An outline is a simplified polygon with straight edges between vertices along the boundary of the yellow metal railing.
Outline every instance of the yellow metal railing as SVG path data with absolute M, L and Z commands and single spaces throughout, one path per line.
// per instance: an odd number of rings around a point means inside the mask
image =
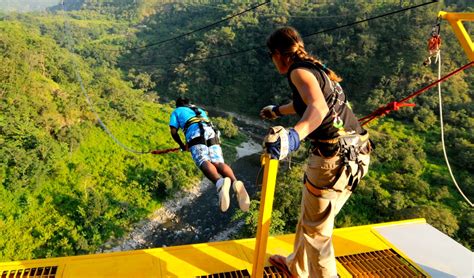
M 279 161 L 274 159 L 270 159 L 270 155 L 266 154 L 262 157 L 262 165 L 264 165 L 264 173 L 262 187 L 257 231 L 252 268 L 252 278 L 258 278 L 263 277 L 263 273 L 265 261 L 267 242 L 269 234 L 274 193 L 278 169 Z
M 453 29 L 454 32 L 460 43 L 467 55 L 470 61 L 474 61 L 474 45 L 472 41 L 470 36 L 463 25 L 462 21 L 474 21 L 474 13 L 454 13 L 441 11 L 440 11 L 437 16 L 448 21 Z

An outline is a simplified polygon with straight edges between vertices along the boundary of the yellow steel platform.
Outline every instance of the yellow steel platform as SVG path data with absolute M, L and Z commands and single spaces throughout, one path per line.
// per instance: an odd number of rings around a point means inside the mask
M 100 254 L 22 261 L 0 263 L 0 278 L 21 277 L 202 277 L 248 277 L 252 271 L 252 264 L 255 245 L 255 239 L 236 240 L 141 250 Z M 375 251 L 388 250 L 393 250 L 402 257 L 421 273 L 423 278 L 428 275 L 380 235 L 374 228 L 395 225 L 401 225 L 413 223 L 425 223 L 425 219 L 414 219 L 416 220 L 401 221 L 372 225 L 335 229 L 333 240 L 338 261 L 338 272 L 341 277 L 352 277 L 349 270 L 341 264 L 340 259 L 345 256 L 364 253 L 371 254 Z M 269 237 L 266 251 L 265 266 L 269 265 L 267 261 L 268 257 L 273 254 L 287 255 L 291 253 L 294 234 Z M 282 277 L 275 273 L 275 276 L 265 275 L 263 277 Z M 357 271 L 357 265 L 351 272 Z M 220 273 L 221 276 L 212 276 Z M 377 268 L 377 264 L 371 267 Z M 351 266 L 350 262 L 347 266 Z

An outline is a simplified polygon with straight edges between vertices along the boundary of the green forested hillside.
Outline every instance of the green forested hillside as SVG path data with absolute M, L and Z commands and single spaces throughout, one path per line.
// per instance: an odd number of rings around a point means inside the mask
M 158 156 L 131 154 L 118 147 L 100 127 L 83 96 L 75 76 L 75 69 L 79 72 L 99 114 L 112 132 L 125 144 L 138 150 L 160 149 L 174 147 L 168 131 L 168 120 L 171 109 L 164 105 L 153 103 L 143 91 L 132 89 L 132 83 L 125 80 L 120 72 L 103 64 L 107 62 L 86 55 L 82 57 L 68 51 L 60 40 L 65 34 L 55 27 L 61 26 L 62 19 L 55 17 L 35 18 L 23 17 L 18 20 L 4 20 L 0 22 L 0 46 L 4 54 L 1 58 L 0 145 L 0 260 L 35 258 L 95 252 L 99 246 L 112 237 L 122 236 L 130 224 L 143 218 L 160 204 L 160 200 L 175 190 L 191 184 L 198 174 L 189 156 L 181 153 Z M 101 29 L 92 22 L 79 22 L 94 29 Z
M 256 4 L 252 2 L 181 1 L 177 3 L 126 0 L 120 1 L 64 1 L 68 10 L 65 14 L 59 9 L 47 14 L 6 15 L 0 19 L 0 48 L 2 53 L 0 75 L 0 260 L 10 260 L 90 253 L 112 237 L 121 236 L 131 224 L 143 218 L 161 203 L 162 198 L 197 179 L 199 173 L 187 154 L 170 154 L 159 156 L 131 154 L 116 145 L 101 128 L 83 95 L 76 75 L 78 71 L 98 113 L 109 128 L 124 144 L 138 150 L 175 147 L 168 133 L 169 100 L 178 95 L 186 95 L 198 103 L 255 117 L 261 106 L 288 101 L 289 93 L 285 78 L 278 75 L 262 47 L 267 36 L 276 26 L 293 25 L 305 35 L 417 4 L 423 1 L 333 1 L 316 4 L 273 2 L 213 27 L 167 42 L 160 42 L 220 20 Z M 433 89 L 414 99 L 416 108 L 404 108 L 370 124 L 369 129 L 377 146 L 369 174 L 338 217 L 338 227 L 425 216 L 428 222 L 471 249 L 473 245 L 473 212 L 456 190 L 449 175 L 441 152 L 437 93 Z M 474 6 L 467 1 L 444 1 L 376 20 L 305 38 L 307 48 L 344 78 L 343 86 L 358 115 L 362 116 L 391 101 L 400 99 L 436 79 L 436 68 L 421 65 L 426 56 L 426 41 L 438 11 L 473 12 Z M 472 68 L 442 84 L 447 149 L 454 173 L 467 196 L 474 200 L 473 159 L 473 94 L 474 74 Z M 280 205 L 276 207 L 272 224 L 274 233 L 292 232 L 296 223 L 303 167 L 297 165 L 288 171 L 281 169 L 275 199 Z M 442 66 L 444 74 L 467 63 L 467 59 L 447 23 L 443 22 Z M 249 221 L 241 236 L 253 236 L 255 227 L 251 219 L 257 212 L 254 201 L 252 214 L 240 215 Z M 218 58 L 211 57 L 252 48 L 257 49 Z

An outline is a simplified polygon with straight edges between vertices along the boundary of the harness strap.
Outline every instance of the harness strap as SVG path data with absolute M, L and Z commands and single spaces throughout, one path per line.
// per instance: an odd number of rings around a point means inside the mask
M 305 173 L 304 180 L 304 184 L 308 191 L 314 195 L 318 197 L 333 198 L 334 194 L 342 192 L 341 188 L 347 188 L 353 192 L 356 188 L 364 174 L 363 168 L 362 161 L 354 162 L 356 161 L 352 161 L 342 165 L 341 169 L 337 175 L 336 181 L 330 186 L 321 187 L 317 186 L 309 180 Z
M 356 165 L 357 165 L 357 169 L 355 174 L 352 174 L 350 175 L 348 184 L 350 187 L 350 191 L 355 191 L 355 190 L 359 183 L 362 177 L 365 175 L 363 166 L 361 160 L 357 160 Z
M 305 174 L 304 177 L 304 184 L 307 190 L 315 196 L 324 198 L 328 199 L 332 199 L 336 197 L 336 194 L 342 192 L 342 190 L 336 189 L 336 185 L 338 185 L 342 179 L 341 179 L 344 174 L 346 166 L 343 166 L 338 174 L 338 177 L 335 183 L 331 186 L 319 187 L 312 183 Z M 340 187 L 338 186 L 337 186 L 338 189 Z
M 337 138 L 337 143 L 331 144 L 326 143 L 324 144 L 339 147 L 333 151 L 333 155 L 340 155 L 342 160 L 341 170 L 337 174 L 335 182 L 329 186 L 321 187 L 314 184 L 309 180 L 306 174 L 304 176 L 304 183 L 307 189 L 314 195 L 328 198 L 337 192 L 342 192 L 341 188 L 347 188 L 351 191 L 355 190 L 361 179 L 365 175 L 363 166 L 363 161 L 358 158 L 361 153 L 370 153 L 371 148 L 371 144 L 368 133 L 361 135 L 350 135 Z M 317 145 L 313 151 L 313 154 L 324 157 L 318 147 Z
M 192 110 L 195 114 L 195 116 L 189 119 L 188 120 L 185 124 L 183 130 L 183 131 L 186 135 L 186 133 L 189 127 L 193 124 L 198 123 L 199 125 L 200 133 L 204 138 L 204 130 L 203 123 L 205 123 L 211 126 L 212 128 L 212 123 L 207 119 L 203 117 L 201 117 L 201 112 L 198 107 L 197 107 L 194 105 L 188 105 L 186 107 Z
M 195 112 L 195 116 L 191 118 L 186 122 L 182 131 L 186 134 L 189 127 L 192 125 L 197 123 L 199 126 L 200 132 L 199 136 L 192 139 L 188 142 L 188 148 L 189 148 L 195 145 L 202 144 L 208 146 L 216 145 L 220 143 L 218 132 L 214 127 L 211 121 L 207 118 L 201 117 L 201 111 L 199 111 L 199 108 L 193 105 L 186 106 Z M 215 137 L 206 140 L 205 137 L 204 123 L 211 127 L 215 132 Z
M 184 134 L 185 132 L 185 135 L 188 129 L 191 125 L 196 123 L 200 123 L 201 126 L 203 122 L 210 125 L 210 121 L 208 119 L 201 117 L 196 116 L 191 118 L 185 123 L 183 130 Z M 203 129 L 202 131 L 201 129 L 201 135 L 202 133 Z
M 340 137 L 345 136 L 343 135 L 338 137 L 330 139 L 319 139 L 315 140 L 315 141 L 323 143 L 334 144 L 339 143 Z M 367 132 L 364 134 L 360 134 L 359 137 L 361 142 L 364 142 L 368 140 L 369 138 L 369 133 Z
M 199 136 L 192 139 L 188 142 L 188 148 L 190 148 L 195 145 L 202 144 L 208 146 L 216 145 L 219 144 L 219 140 L 216 134 L 216 136 L 207 140 L 202 136 Z
M 340 192 L 340 190 L 334 189 L 333 186 L 330 186 L 320 187 L 311 182 L 305 172 L 304 177 L 304 182 L 307 187 L 311 187 L 311 189 L 307 189 L 313 193 L 312 191 L 315 191 L 332 190 Z M 339 174 L 338 175 L 339 177 Z
M 330 191 L 327 189 L 320 189 L 310 185 L 310 184 L 306 182 L 304 183 L 307 190 L 315 196 L 320 197 L 327 196 Z
M 365 134 L 359 135 L 343 135 L 336 138 L 330 139 L 324 139 L 312 140 L 312 148 L 311 150 L 313 154 L 326 158 L 332 157 L 336 155 L 340 155 L 344 157 L 349 154 L 354 160 L 358 153 L 369 153 L 373 149 L 373 145 L 369 138 L 369 134 L 367 131 Z

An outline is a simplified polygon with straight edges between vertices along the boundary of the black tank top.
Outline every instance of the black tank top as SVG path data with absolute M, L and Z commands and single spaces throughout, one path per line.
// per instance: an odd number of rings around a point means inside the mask
M 313 73 L 317 80 L 322 91 L 329 109 L 327 116 L 323 120 L 320 126 L 307 136 L 309 139 L 316 140 L 320 139 L 321 140 L 333 139 L 345 134 L 365 134 L 366 132 L 360 125 L 356 117 L 349 106 L 346 101 L 346 97 L 341 87 L 337 82 L 330 80 L 328 76 L 320 65 L 307 61 L 296 62 L 291 65 L 287 73 L 288 82 L 292 91 L 292 95 L 293 105 L 296 112 L 300 117 L 303 115 L 307 107 L 300 95 L 296 87 L 291 80 L 291 73 L 294 69 L 301 68 L 307 69 Z M 335 117 L 339 117 L 336 122 L 334 121 Z

